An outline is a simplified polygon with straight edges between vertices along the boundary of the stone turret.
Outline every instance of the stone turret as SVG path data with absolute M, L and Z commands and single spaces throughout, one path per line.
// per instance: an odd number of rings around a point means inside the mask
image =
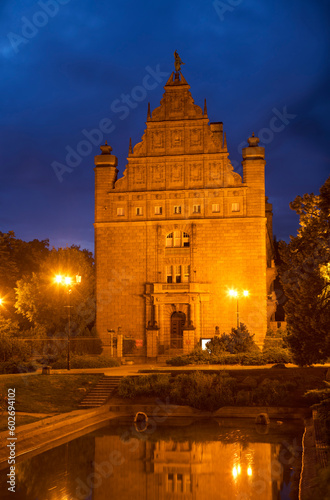
M 118 166 L 118 160 L 116 156 L 111 154 L 112 148 L 105 141 L 105 145 L 100 146 L 101 151 L 101 155 L 96 155 L 94 159 L 95 165 L 94 172 L 95 170 L 95 220 L 98 221 L 101 215 L 106 208 L 107 204 L 106 197 L 107 192 L 114 188 L 118 173 L 117 164 Z
M 248 140 L 249 146 L 242 149 L 243 162 L 242 160 L 243 170 L 243 180 L 249 189 L 250 194 L 247 205 L 247 216 L 256 216 L 265 217 L 265 151 L 264 147 L 258 146 L 259 140 L 260 139 L 253 134 Z

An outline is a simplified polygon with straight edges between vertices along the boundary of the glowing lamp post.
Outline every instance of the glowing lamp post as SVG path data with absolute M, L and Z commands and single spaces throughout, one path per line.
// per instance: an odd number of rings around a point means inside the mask
M 236 298 L 237 302 L 237 313 L 236 311 L 237 319 L 237 329 L 241 328 L 240 327 L 239 308 L 239 298 L 242 297 L 248 297 L 249 295 L 249 291 L 245 290 L 241 292 L 241 293 L 236 290 L 232 289 L 230 289 L 228 293 L 230 297 Z
M 67 287 L 68 301 L 68 305 L 65 307 L 68 307 L 68 328 L 67 351 L 67 370 L 70 370 L 70 341 L 71 337 L 70 333 L 71 325 L 71 315 L 70 311 L 71 307 L 70 300 L 71 291 L 71 286 L 74 284 L 80 283 L 81 281 L 81 276 L 77 275 L 75 277 L 75 283 L 72 278 L 73 277 L 68 276 L 56 275 L 54 280 L 56 284 L 60 284 L 66 287 Z

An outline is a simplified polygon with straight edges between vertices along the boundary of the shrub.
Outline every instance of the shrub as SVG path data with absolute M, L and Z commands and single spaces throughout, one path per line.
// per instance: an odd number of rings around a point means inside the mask
M 114 358 L 102 356 L 90 356 L 86 355 L 82 356 L 72 355 L 70 361 L 70 365 L 72 369 L 96 368 L 100 368 L 113 367 L 120 366 L 120 363 Z M 55 361 L 50 363 L 52 368 L 57 369 L 63 369 L 67 368 L 67 357 L 61 357 Z
M 226 351 L 232 354 L 246 352 L 253 350 L 258 350 L 258 349 L 253 339 L 254 335 L 251 335 L 247 329 L 246 325 L 241 323 L 239 328 L 232 328 L 230 334 L 223 333 L 220 337 L 216 336 L 209 342 L 206 345 L 212 354 L 220 354 Z
M 8 361 L 14 358 L 17 358 L 22 361 L 26 361 L 29 356 L 29 346 L 22 340 L 6 335 L 0 334 L 0 361 Z
M 204 374 L 200 372 L 192 372 L 194 373 L 177 375 L 172 381 L 168 375 L 155 375 L 139 377 L 126 377 L 121 380 L 118 390 L 119 396 L 131 399 L 138 396 L 149 396 L 162 397 L 169 396 L 172 403 L 184 405 L 188 405 L 201 410 L 213 411 L 224 405 L 229 405 L 235 402 L 234 392 L 236 384 L 236 380 L 223 373 L 214 375 L 210 374 Z
M 252 391 L 253 402 L 258 405 L 265 406 L 270 405 L 274 405 L 278 406 L 282 404 L 285 399 L 289 396 L 292 390 L 296 388 L 295 384 L 291 382 L 285 382 L 277 380 L 264 379 L 264 380 L 257 388 Z
M 287 349 L 282 348 L 273 346 L 274 347 L 264 347 L 263 352 L 264 359 L 266 364 L 283 363 L 288 363 L 292 362 L 292 357 L 290 351 Z
M 0 374 L 11 374 L 24 373 L 35 372 L 37 368 L 37 365 L 31 362 L 26 362 L 16 361 L 10 360 L 12 361 L 8 361 L 2 362 L 0 364 Z
M 241 365 L 246 365 L 257 366 L 264 365 L 265 363 L 265 358 L 262 352 L 250 352 L 250 353 L 246 353 L 241 355 L 240 362 Z
M 154 374 L 149 376 L 127 377 L 122 378 L 118 387 L 118 394 L 122 397 L 126 398 L 131 399 L 138 396 L 159 396 L 163 397 L 168 394 L 170 390 L 169 375 L 164 375 Z

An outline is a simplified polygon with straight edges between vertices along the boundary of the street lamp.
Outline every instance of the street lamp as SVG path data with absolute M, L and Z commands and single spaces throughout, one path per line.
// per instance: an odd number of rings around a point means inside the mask
M 54 279 L 55 283 L 60 284 L 66 287 L 67 287 L 68 301 L 68 305 L 64 307 L 68 307 L 68 328 L 67 351 L 67 370 L 70 370 L 70 349 L 71 331 L 70 333 L 71 327 L 71 312 L 70 296 L 72 291 L 71 286 L 71 285 L 76 284 L 81 282 L 81 276 L 77 275 L 75 277 L 75 283 L 72 278 L 73 277 L 68 276 L 56 275 Z
M 248 297 L 249 295 L 249 291 L 247 290 L 243 290 L 241 293 L 234 289 L 230 289 L 228 292 L 229 296 L 237 299 L 237 313 L 236 311 L 237 318 L 237 329 L 241 328 L 240 327 L 239 310 L 239 298 L 242 297 Z

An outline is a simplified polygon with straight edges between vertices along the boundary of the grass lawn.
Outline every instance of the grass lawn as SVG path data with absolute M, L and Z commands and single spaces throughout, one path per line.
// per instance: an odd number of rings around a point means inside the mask
M 14 388 L 16 397 L 15 408 L 16 412 L 39 413 L 60 413 L 73 411 L 77 409 L 79 403 L 97 382 L 103 374 L 53 374 L 49 375 L 35 374 L 23 375 L 0 375 L 0 394 L 6 396 L 9 388 Z

